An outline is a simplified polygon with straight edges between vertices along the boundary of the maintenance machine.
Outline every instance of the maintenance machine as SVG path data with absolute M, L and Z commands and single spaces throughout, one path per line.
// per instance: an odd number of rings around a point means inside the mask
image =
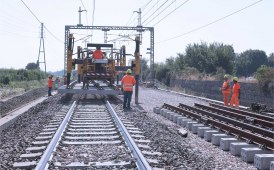
M 68 38 L 67 55 L 67 73 L 66 78 L 65 85 L 60 87 L 58 90 L 60 93 L 81 94 L 88 94 L 111 95 L 117 95 L 121 93 L 119 81 L 124 72 L 129 68 L 135 71 L 135 76 L 138 80 L 139 70 L 139 57 L 135 57 L 137 53 L 139 56 L 139 43 L 136 43 L 136 47 L 134 58 L 131 66 L 126 66 L 126 57 L 126 53 L 125 46 L 123 46 L 119 49 L 114 49 L 112 44 L 104 44 L 88 43 L 85 48 L 78 46 L 77 49 L 77 53 L 73 54 L 74 38 L 71 33 Z M 72 72 L 77 65 L 77 80 L 72 81 L 71 78 Z M 72 56 L 77 54 L 77 58 L 73 58 Z M 139 37 L 135 39 L 139 42 Z

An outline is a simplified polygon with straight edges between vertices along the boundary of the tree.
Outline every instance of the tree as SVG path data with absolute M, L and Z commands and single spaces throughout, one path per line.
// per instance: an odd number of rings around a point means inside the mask
M 218 67 L 222 67 L 226 72 L 231 74 L 233 70 L 233 62 L 235 58 L 234 48 L 230 45 L 224 45 L 221 43 L 214 42 L 214 43 L 208 45 L 207 43 L 203 42 L 200 44 L 196 44 L 195 42 L 192 46 L 191 44 L 187 46 L 186 50 L 186 54 L 184 58 L 185 60 L 185 64 L 189 67 L 193 67 L 197 69 L 201 72 L 210 73 L 216 73 Z
M 268 67 L 265 65 L 263 65 L 259 67 L 256 72 L 256 78 L 258 81 L 260 87 L 262 91 L 266 94 L 273 93 L 274 91 L 274 79 L 273 81 L 274 73 L 274 68 L 272 67 Z
M 150 72 L 147 62 L 148 64 L 148 60 L 143 58 L 142 58 L 140 63 L 141 67 L 142 81 L 146 80 L 146 79 L 150 77 L 148 77 Z
M 270 67 L 274 67 L 274 53 L 271 53 L 268 58 L 268 66 Z
M 258 50 L 253 50 L 249 49 L 251 50 L 247 50 L 240 54 L 238 58 L 235 60 L 236 64 L 236 71 L 238 75 L 245 76 L 249 76 L 255 73 L 258 68 L 262 65 L 267 65 L 267 56 L 264 51 Z
M 31 70 L 39 69 L 39 65 L 35 63 L 28 63 L 26 67 L 26 69 Z

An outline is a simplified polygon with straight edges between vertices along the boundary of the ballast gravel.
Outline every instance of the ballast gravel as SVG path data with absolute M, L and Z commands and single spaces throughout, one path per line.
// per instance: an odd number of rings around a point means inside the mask
M 35 137 L 41 132 L 44 127 L 49 121 L 49 120 L 53 119 L 55 115 L 60 109 L 63 105 L 67 105 L 69 104 L 67 100 L 63 98 L 59 95 L 55 95 L 45 100 L 41 103 L 31 108 L 26 112 L 13 124 L 6 129 L 1 132 L 0 145 L 0 169 L 3 170 L 9 169 L 13 169 L 13 163 L 21 161 L 20 155 L 26 153 L 26 148 L 31 146 L 32 141 L 34 141 Z
M 182 128 L 161 116 L 154 113 L 153 108 L 157 106 L 160 107 L 165 103 L 175 105 L 179 105 L 181 103 L 193 106 L 194 102 L 204 104 L 207 102 L 201 100 L 158 90 L 140 87 L 139 96 L 139 105 L 134 104 L 134 93 L 132 98 L 133 110 L 125 112 L 124 113 L 130 121 L 134 122 L 135 126 L 144 131 L 144 135 L 151 141 L 150 146 L 154 148 L 157 151 L 163 154 L 160 158 L 160 162 L 164 163 L 164 168 L 169 169 L 219 169 L 240 170 L 244 169 L 249 170 L 257 169 L 251 164 L 244 163 L 239 157 L 232 156 L 229 152 L 223 151 L 216 146 L 195 135 L 190 132 L 188 133 L 188 137 L 184 138 L 178 133 L 177 129 Z M 122 105 L 116 109 L 121 109 Z
M 37 89 L 31 90 L 21 95 L 16 96 L 7 100 L 8 101 L 0 101 L 0 116 L 11 111 L 16 108 L 28 103 L 31 101 L 43 96 L 46 95 L 47 91 L 47 88 L 39 88 Z

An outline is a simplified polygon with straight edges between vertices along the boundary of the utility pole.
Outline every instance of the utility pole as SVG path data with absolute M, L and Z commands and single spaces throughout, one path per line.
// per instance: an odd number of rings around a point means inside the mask
M 76 25 L 79 26 L 83 26 L 83 24 L 81 24 L 81 13 L 87 10 L 81 10 L 81 8 L 80 6 L 78 11 L 79 13 L 79 24 Z
M 40 63 L 43 63 L 45 68 L 45 74 L 46 72 L 46 65 L 45 54 L 44 39 L 44 28 L 43 30 L 44 25 L 45 24 L 41 23 L 41 33 L 40 40 L 39 51 L 37 63 L 37 64 L 40 69 Z M 41 61 L 40 62 L 41 53 L 43 53 L 43 59 L 45 60 Z
M 103 32 L 104 30 L 104 42 L 106 45 L 108 37 L 107 36 L 107 31 L 110 31 L 110 29 L 102 29 Z
M 138 15 L 138 23 L 137 27 L 142 27 L 141 16 L 141 12 L 142 14 L 141 9 L 140 7 L 139 10 L 140 11 L 133 11 L 136 12 Z M 140 46 L 142 43 L 142 31 L 140 31 L 136 30 L 139 32 L 140 42 Z
M 135 62 L 135 77 L 136 81 L 135 90 L 135 104 L 136 104 L 140 103 L 137 101 L 139 101 L 138 99 L 139 87 L 139 83 L 140 67 L 140 37 L 137 36 L 135 39 L 136 45 L 135 54 L 134 52 Z

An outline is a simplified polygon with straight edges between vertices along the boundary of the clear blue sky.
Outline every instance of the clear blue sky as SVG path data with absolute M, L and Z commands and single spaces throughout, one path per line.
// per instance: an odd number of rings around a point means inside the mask
M 235 52 L 239 53 L 249 49 L 257 49 L 264 50 L 268 56 L 274 49 L 274 0 L 264 0 L 253 6 L 243 11 L 214 24 L 200 30 L 172 40 L 163 42 L 162 41 L 182 34 L 218 19 L 253 3 L 257 0 L 190 0 L 155 26 L 155 62 L 160 62 L 171 56 L 184 52 L 186 46 L 191 43 L 195 43 L 203 41 L 210 43 L 215 41 L 233 45 Z M 0 0 L 0 47 L 1 51 L 0 60 L 0 68 L 24 68 L 30 62 L 36 62 L 38 57 L 40 36 L 40 24 L 30 13 L 20 0 Z M 93 5 L 93 0 L 61 0 L 23 0 L 38 18 L 60 40 L 57 40 L 46 31 L 45 34 L 45 43 L 47 70 L 51 71 L 55 71 L 63 69 L 64 61 L 64 25 L 76 25 L 78 22 L 78 12 L 79 6 L 85 6 L 87 13 L 82 13 L 82 23 L 85 25 L 91 25 Z M 130 26 L 136 26 L 137 22 L 136 15 L 132 13 L 139 8 L 143 8 L 143 22 L 152 14 L 154 10 L 161 6 L 166 0 L 154 0 L 146 7 L 143 6 L 151 0 L 95 0 L 95 8 L 94 25 L 106 25 L 123 26 L 127 24 Z M 156 18 L 151 22 L 145 26 L 152 26 L 167 14 L 185 1 L 183 0 L 177 0 L 165 11 L 161 13 L 157 12 L 150 18 Z M 144 36 L 141 52 L 144 58 L 149 58 L 146 50 L 149 46 L 149 31 Z M 127 53 L 134 53 L 134 43 L 130 41 L 124 42 L 116 42 L 117 49 L 122 45 L 127 45 Z M 93 42 L 103 43 L 103 39 L 104 35 L 102 31 L 94 31 Z M 117 38 L 117 34 L 131 34 L 131 32 L 110 31 L 109 40 Z M 76 40 L 90 33 L 90 31 L 77 31 L 75 35 Z M 80 41 L 74 45 L 79 45 L 84 46 L 84 42 Z M 160 11 L 174 0 L 169 0 Z

